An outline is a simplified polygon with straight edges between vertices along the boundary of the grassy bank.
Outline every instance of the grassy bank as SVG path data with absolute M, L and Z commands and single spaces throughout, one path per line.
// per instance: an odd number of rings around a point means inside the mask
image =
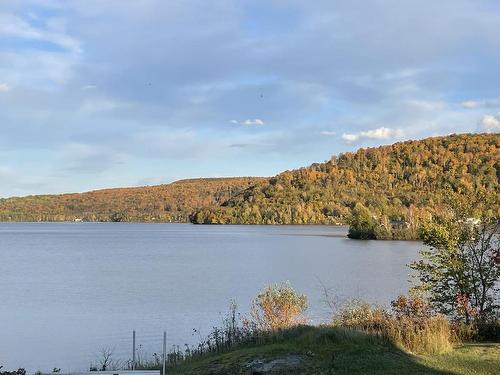
M 175 345 L 167 355 L 168 374 L 218 375 L 327 374 L 497 374 L 500 366 L 499 320 L 479 321 L 467 324 L 447 317 L 433 310 L 431 305 L 424 299 L 417 297 L 398 296 L 389 309 L 357 300 L 348 301 L 341 306 L 329 305 L 333 309 L 331 321 L 321 325 L 309 325 L 305 315 L 308 305 L 306 296 L 297 292 L 286 282 L 267 287 L 259 293 L 247 315 L 237 314 L 237 304 L 231 303 L 229 313 L 223 318 L 221 326 L 215 328 L 195 346 L 182 348 Z M 160 369 L 162 357 L 155 354 L 150 359 L 142 358 L 135 362 L 135 367 L 143 369 Z M 109 361 L 100 361 L 102 371 L 131 363 Z M 496 343 L 481 342 L 486 339 L 493 339 Z
M 168 374 L 197 374 L 201 375 L 234 374 L 370 374 L 496 374 L 500 366 L 500 344 L 468 344 L 459 346 L 444 354 L 434 355 L 415 355 L 402 351 L 383 338 L 348 329 L 327 327 L 300 326 L 276 333 L 263 344 L 246 344 L 220 354 L 209 354 L 182 364 L 175 368 L 171 368 Z
M 466 341 L 485 339 L 480 335 L 472 336 L 464 335 L 463 326 L 434 311 L 426 300 L 416 297 L 400 296 L 392 302 L 390 310 L 358 300 L 349 301 L 335 311 L 330 322 L 319 326 L 308 325 L 304 316 L 307 306 L 307 297 L 297 292 L 286 282 L 268 287 L 261 291 L 254 302 L 249 316 L 241 317 L 236 311 L 237 307 L 233 303 L 221 327 L 216 329 L 197 346 L 183 352 L 178 349 L 167 356 L 171 366 L 169 374 L 219 375 L 226 374 L 389 374 L 497 374 L 500 367 L 500 343 L 462 343 Z M 489 337 L 494 338 L 498 322 L 489 326 Z M 482 327 L 478 324 L 470 324 L 467 328 Z

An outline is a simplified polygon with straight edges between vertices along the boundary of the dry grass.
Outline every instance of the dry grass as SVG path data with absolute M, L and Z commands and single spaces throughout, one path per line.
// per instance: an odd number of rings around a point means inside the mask
M 434 314 L 422 300 L 410 299 L 399 297 L 393 304 L 393 310 L 389 311 L 380 307 L 371 305 L 362 301 L 352 301 L 346 304 L 336 315 L 333 321 L 333 325 L 358 330 L 385 338 L 396 346 L 408 352 L 422 354 L 439 354 L 449 352 L 458 341 L 449 321 L 442 315 Z
M 410 319 L 389 319 L 386 323 L 384 334 L 385 333 L 392 343 L 404 350 L 414 353 L 423 354 L 440 354 L 445 353 L 453 349 L 453 345 L 456 341 L 448 320 L 441 316 L 436 316 L 428 319 L 421 324 L 417 324 Z

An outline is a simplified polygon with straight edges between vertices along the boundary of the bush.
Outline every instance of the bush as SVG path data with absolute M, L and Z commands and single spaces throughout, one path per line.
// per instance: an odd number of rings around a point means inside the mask
M 419 298 L 409 298 L 405 296 L 399 296 L 392 304 L 391 311 L 357 300 L 349 302 L 338 312 L 333 321 L 333 325 L 359 330 L 384 337 L 395 345 L 409 352 L 431 354 L 442 353 L 451 349 L 453 343 L 457 341 L 449 321 L 442 315 L 434 313 L 426 301 Z
M 461 321 L 456 320 L 452 322 L 452 329 L 455 335 L 459 340 L 464 342 L 476 340 L 478 336 L 477 326 L 473 324 L 468 324 Z
M 498 318 L 488 321 L 483 321 L 485 322 L 480 321 L 476 323 L 477 331 L 477 335 L 476 339 L 483 341 L 487 341 L 500 342 L 500 318 Z
M 417 297 L 413 298 L 409 298 L 404 295 L 400 295 L 395 300 L 391 302 L 391 306 L 393 314 L 397 319 L 410 319 L 418 323 L 423 323 L 434 315 L 431 305 L 427 301 L 422 298 Z
M 258 330 L 273 331 L 288 328 L 297 325 L 305 323 L 306 321 L 304 314 L 308 307 L 306 296 L 297 292 L 287 283 L 282 283 L 267 287 L 259 293 L 256 299 L 253 303 L 251 313 L 251 317 Z
M 439 315 L 428 318 L 421 322 L 417 322 L 410 318 L 406 317 L 399 319 L 391 319 L 387 321 L 386 330 L 386 334 L 391 341 L 396 345 L 410 352 L 416 353 L 435 354 L 446 352 L 452 349 L 455 340 L 449 321 L 443 316 Z
M 389 317 L 388 313 L 382 307 L 375 307 L 364 301 L 356 299 L 346 302 L 335 317 L 334 316 L 333 324 L 338 326 L 372 332 L 381 330 Z

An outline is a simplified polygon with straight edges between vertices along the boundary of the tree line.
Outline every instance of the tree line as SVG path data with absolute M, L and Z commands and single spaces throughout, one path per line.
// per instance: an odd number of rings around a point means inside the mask
M 266 181 L 260 181 L 217 207 L 206 207 L 196 210 L 190 218 L 193 223 L 216 224 L 351 224 L 351 238 L 407 239 L 415 239 L 422 224 L 440 214 L 443 209 L 444 201 L 449 192 L 464 192 L 481 189 L 485 194 L 494 196 L 494 209 L 499 212 L 498 204 L 500 168 L 499 161 L 499 134 L 462 134 L 396 143 L 392 145 L 363 149 L 353 153 L 349 152 L 334 156 L 329 161 L 290 171 L 286 171 Z
M 90 221 L 191 222 L 201 224 L 350 224 L 350 238 L 405 239 L 417 239 L 421 226 L 441 214 L 447 196 L 452 192 L 482 191 L 493 198 L 492 210 L 498 214 L 500 168 L 498 147 L 500 134 L 462 134 L 396 143 L 392 145 L 363 149 L 332 156 L 330 160 L 295 170 L 286 171 L 272 178 L 258 178 L 252 177 L 182 180 L 170 184 L 132 188 L 107 189 L 75 194 L 45 195 L 0 199 L 0 221 Z
M 252 177 L 238 177 L 236 178 L 213 178 L 181 180 L 170 184 L 131 188 L 106 189 L 83 193 L 55 195 L 41 195 L 0 199 L 0 221 L 59 221 L 144 222 L 189 222 L 189 217 L 195 209 L 205 206 L 210 207 L 219 205 L 260 180 Z

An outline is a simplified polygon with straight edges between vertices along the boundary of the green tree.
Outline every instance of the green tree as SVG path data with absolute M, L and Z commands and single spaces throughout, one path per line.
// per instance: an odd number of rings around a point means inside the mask
M 348 237 L 354 239 L 376 239 L 375 233 L 376 221 L 373 216 L 371 212 L 365 207 L 359 204 L 354 208 L 350 223 Z
M 498 197 L 494 194 L 475 193 L 453 194 L 447 201 L 448 214 L 422 226 L 421 233 L 424 244 L 429 247 L 421 251 L 422 259 L 409 265 L 417 271 L 420 284 L 414 289 L 427 293 L 430 300 L 439 311 L 469 323 L 473 319 L 486 320 L 493 315 L 498 308 L 498 301 L 494 300 L 498 292 L 497 286 L 500 276 L 500 254 L 498 206 Z

